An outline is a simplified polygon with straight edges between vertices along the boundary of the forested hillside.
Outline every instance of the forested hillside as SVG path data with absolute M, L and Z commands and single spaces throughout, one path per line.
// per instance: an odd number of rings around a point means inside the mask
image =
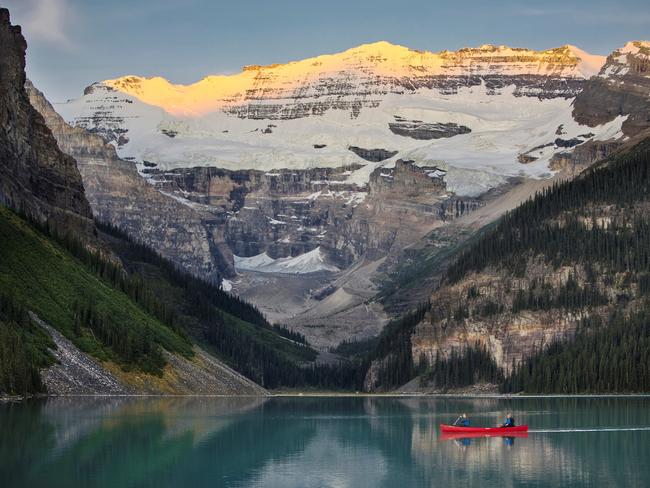
M 54 347 L 46 333 L 29 318 L 27 311 L 31 311 L 61 332 L 83 351 L 102 361 L 115 363 L 125 370 L 161 376 L 166 363 L 162 350 L 192 358 L 194 341 L 244 375 L 267 388 L 290 387 L 351 388 L 362 383 L 362 373 L 353 362 L 333 366 L 315 364 L 316 352 L 304 343 L 304 338 L 283 328 L 269 324 L 261 313 L 245 302 L 224 292 L 220 288 L 177 269 L 174 265 L 146 247 L 132 242 L 117 229 L 100 225 L 99 239 L 103 252 L 91 251 L 74 237 L 58 235 L 54 229 L 28 221 L 4 207 L 0 207 L 0 301 L 2 305 L 0 347 L 3 353 L 0 363 L 0 390 L 9 393 L 33 393 L 45 391 L 37 370 L 53 363 L 47 347 Z
M 392 388 L 421 373 L 423 381 L 441 389 L 485 381 L 498 382 L 505 391 L 550 392 L 590 392 L 647 391 L 648 328 L 646 320 L 650 305 L 650 141 L 646 140 L 624 153 L 606 160 L 569 182 L 558 183 L 503 217 L 497 225 L 460 254 L 447 271 L 442 284 L 433 294 L 423 320 L 386 332 L 383 349 L 366 379 L 369 388 Z M 386 375 L 396 363 L 402 365 L 399 374 Z M 494 364 L 501 373 L 485 374 Z

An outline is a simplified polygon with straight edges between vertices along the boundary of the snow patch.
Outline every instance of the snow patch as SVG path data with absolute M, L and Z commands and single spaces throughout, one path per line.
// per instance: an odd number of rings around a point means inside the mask
M 241 271 L 252 271 L 264 273 L 293 274 L 305 274 L 324 271 L 331 272 L 338 272 L 338 268 L 325 262 L 323 255 L 319 246 L 311 251 L 295 257 L 278 258 L 278 259 L 271 258 L 266 252 L 252 257 L 242 257 L 233 255 L 236 270 Z

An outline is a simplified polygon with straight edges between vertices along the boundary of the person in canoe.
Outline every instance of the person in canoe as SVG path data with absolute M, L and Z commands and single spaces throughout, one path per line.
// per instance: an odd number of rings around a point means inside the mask
M 511 427 L 515 427 L 515 423 L 514 418 L 511 413 L 508 413 L 506 418 L 503 424 L 500 425 L 500 427 L 506 428 Z
M 458 417 L 454 422 L 452 425 L 455 426 L 468 427 L 470 426 L 470 422 L 466 414 L 464 413 Z

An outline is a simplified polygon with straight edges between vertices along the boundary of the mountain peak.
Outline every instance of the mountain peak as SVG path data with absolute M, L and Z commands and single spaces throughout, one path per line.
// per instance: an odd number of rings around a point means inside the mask
M 607 59 L 607 61 L 600 71 L 599 75 L 601 78 L 618 77 L 626 75 L 634 75 L 646 78 L 650 77 L 650 41 L 638 40 L 627 42 L 624 46 L 614 51 Z

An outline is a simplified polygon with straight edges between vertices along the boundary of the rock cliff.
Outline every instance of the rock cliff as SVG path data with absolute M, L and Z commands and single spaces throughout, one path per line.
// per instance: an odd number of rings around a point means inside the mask
M 42 116 L 32 107 L 25 89 L 25 55 L 27 46 L 20 27 L 11 25 L 8 9 L 0 9 L 0 164 L 2 168 L 0 175 L 0 201 L 42 222 L 52 221 L 60 233 L 81 230 L 88 232 L 91 227 L 92 213 L 84 192 L 83 183 L 74 159 L 60 151 Z

